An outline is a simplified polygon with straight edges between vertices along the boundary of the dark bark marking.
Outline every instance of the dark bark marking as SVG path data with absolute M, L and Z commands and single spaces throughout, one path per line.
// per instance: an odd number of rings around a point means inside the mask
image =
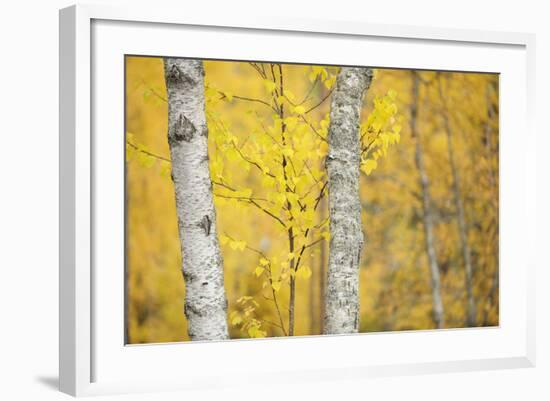
M 184 311 L 187 317 L 190 313 L 191 313 L 197 316 L 202 317 L 206 316 L 208 314 L 204 311 L 202 311 L 194 307 L 191 303 L 187 302 L 185 302 L 184 307 Z
M 174 125 L 173 132 L 170 138 L 172 142 L 179 142 L 183 141 L 190 142 L 193 138 L 193 137 L 197 130 L 193 123 L 185 116 L 182 114 L 180 114 L 178 119 Z
M 186 82 L 190 84 L 196 84 L 195 80 L 191 78 L 188 74 L 184 73 L 176 64 L 172 65 L 167 75 L 168 81 L 171 83 L 176 83 L 174 84 L 182 83 Z
M 209 236 L 211 227 L 211 223 L 212 223 L 208 215 L 204 215 L 202 219 L 200 223 L 199 222 L 199 227 L 201 227 L 204 231 L 206 236 Z

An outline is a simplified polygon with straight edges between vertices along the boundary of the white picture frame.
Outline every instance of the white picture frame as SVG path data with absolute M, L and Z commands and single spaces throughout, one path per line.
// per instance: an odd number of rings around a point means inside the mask
M 207 388 L 255 382 L 339 379 L 442 372 L 535 366 L 534 256 L 519 258 L 519 254 L 534 255 L 535 213 L 535 140 L 533 128 L 535 35 L 391 25 L 377 25 L 354 21 L 296 20 L 287 17 L 245 15 L 240 18 L 211 15 L 188 15 L 182 10 L 79 5 L 60 10 L 60 390 L 74 396 L 149 391 Z M 501 276 L 501 322 L 498 328 L 471 329 L 275 339 L 189 344 L 125 346 L 120 326 L 123 316 L 119 313 L 124 269 L 120 262 L 121 226 L 120 171 L 105 170 L 123 159 L 123 97 L 121 55 L 132 54 L 294 61 L 311 61 L 316 48 L 337 39 L 340 45 L 318 62 L 364 65 L 364 52 L 357 55 L 349 49 L 377 49 L 375 66 L 498 72 L 501 76 Z M 196 39 L 188 48 L 167 39 L 177 34 Z M 259 34 L 268 43 L 285 42 L 270 47 L 253 45 Z M 252 364 L 255 358 L 272 358 L 269 368 Z M 292 367 L 279 360 L 284 352 L 293 357 Z M 191 368 L 175 365 L 184 355 Z M 106 231 L 104 221 L 115 221 L 115 228 Z M 220 366 L 213 366 L 207 363 L 217 357 Z M 120 132 L 120 138 L 102 132 Z M 242 46 L 228 44 L 242 40 Z

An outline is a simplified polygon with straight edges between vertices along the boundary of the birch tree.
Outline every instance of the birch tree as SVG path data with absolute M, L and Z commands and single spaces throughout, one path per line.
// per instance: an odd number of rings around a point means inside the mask
M 226 318 L 227 304 L 224 286 L 223 263 L 218 240 L 210 174 L 207 142 L 208 132 L 205 115 L 204 80 L 204 69 L 202 61 L 164 58 L 165 79 L 168 97 L 168 140 L 171 157 L 171 172 L 175 190 L 176 204 L 182 259 L 182 271 L 186 287 L 185 304 L 185 312 L 188 322 L 188 332 L 191 340 L 223 340 L 229 338 Z
M 415 145 L 415 163 L 418 171 L 421 190 L 424 235 L 426 251 L 428 258 L 432 296 L 433 319 L 437 328 L 444 328 L 444 308 L 441 293 L 441 284 L 440 273 L 436 254 L 432 211 L 431 207 L 430 188 L 429 178 L 426 170 L 420 136 L 419 137 L 418 122 L 419 88 L 420 79 L 416 71 L 412 71 L 412 94 L 410 109 L 410 129 Z
M 467 305 L 466 312 L 466 324 L 471 327 L 476 326 L 476 306 L 473 293 L 472 274 L 473 270 L 472 265 L 471 250 L 468 241 L 468 232 L 467 224 L 460 186 L 460 180 L 458 170 L 456 166 L 453 144 L 452 131 L 449 119 L 449 112 L 445 96 L 443 94 L 441 77 L 438 73 L 438 87 L 440 100 L 443 106 L 443 112 L 442 117 L 447 139 L 448 156 L 451 171 L 453 199 L 457 215 L 457 219 L 460 244 L 464 263 L 466 298 Z
M 359 184 L 361 153 L 360 138 L 360 117 L 364 93 L 368 88 L 372 79 L 372 70 L 364 68 L 354 68 L 342 67 L 337 77 L 336 86 L 332 97 L 328 138 L 329 146 L 326 164 L 328 175 L 330 236 L 329 261 L 327 281 L 324 334 L 357 333 L 359 328 L 359 273 L 360 259 L 364 241 L 361 220 L 361 206 L 359 196 Z

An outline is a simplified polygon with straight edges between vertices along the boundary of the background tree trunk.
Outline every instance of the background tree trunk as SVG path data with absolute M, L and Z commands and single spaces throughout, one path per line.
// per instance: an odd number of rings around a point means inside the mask
M 364 68 L 354 68 L 342 67 L 337 77 L 336 86 L 332 98 L 328 139 L 329 149 L 326 161 L 328 175 L 330 234 L 329 262 L 327 279 L 325 321 L 324 334 L 357 333 L 359 328 L 359 272 L 360 260 L 363 244 L 363 236 L 361 220 L 361 207 L 359 195 L 360 157 L 360 140 L 359 136 L 360 118 L 364 92 L 369 88 L 372 77 L 372 70 Z
M 498 141 L 492 141 L 493 129 L 491 122 L 498 119 L 498 115 L 497 107 L 491 100 L 493 93 L 498 91 L 498 79 L 489 82 L 486 91 L 487 115 L 484 132 L 484 140 L 486 157 L 489 162 L 488 177 L 491 189 L 493 193 L 493 207 L 497 212 L 494 217 L 495 233 L 490 237 L 493 243 L 494 255 L 494 268 L 492 276 L 492 283 L 486 298 L 487 301 L 484 308 L 483 317 L 483 326 L 489 325 L 489 313 L 492 308 L 496 308 L 497 317 L 499 312 L 499 239 L 498 235 L 499 231 L 499 195 L 498 168 L 495 170 L 491 159 L 495 154 L 498 158 L 499 150 Z
M 318 305 L 316 305 L 316 290 L 317 286 L 316 279 L 316 274 L 313 274 L 309 281 L 308 295 L 309 317 L 309 334 L 311 335 L 316 334 L 317 317 Z M 309 266 L 314 266 L 316 259 L 311 252 L 308 258 L 308 262 Z
M 208 135 L 205 114 L 204 85 L 204 70 L 202 61 L 166 58 L 164 62 L 165 78 L 168 96 L 168 140 L 171 154 L 172 178 L 174 183 L 182 257 L 182 271 L 186 286 L 185 305 L 185 312 L 188 322 L 188 332 L 191 340 L 223 340 L 229 338 L 226 318 L 227 306 L 224 286 L 223 263 L 217 236 L 216 219 L 209 168 L 207 139 Z
M 441 76 L 439 76 L 438 84 L 439 86 L 439 95 L 444 109 L 442 115 L 447 138 L 448 150 L 448 154 L 452 177 L 452 184 L 453 198 L 457 215 L 460 244 L 462 250 L 465 274 L 465 284 L 467 301 L 466 318 L 466 324 L 471 327 L 476 326 L 477 317 L 475 301 L 473 291 L 472 276 L 473 272 L 470 247 L 468 241 L 468 230 L 460 186 L 460 180 L 455 161 L 452 139 L 452 132 L 449 119 L 448 110 L 442 87 Z
M 410 126 L 411 134 L 415 143 L 415 162 L 419 175 L 419 179 L 422 192 L 423 223 L 424 229 L 426 251 L 428 258 L 431 281 L 433 312 L 433 319 L 437 328 L 444 328 L 444 308 L 441 295 L 441 286 L 440 273 L 435 249 L 433 227 L 433 218 L 431 210 L 429 188 L 429 180 L 424 163 L 422 148 L 417 125 L 419 97 L 419 77 L 416 71 L 412 71 L 412 94 L 410 110 Z

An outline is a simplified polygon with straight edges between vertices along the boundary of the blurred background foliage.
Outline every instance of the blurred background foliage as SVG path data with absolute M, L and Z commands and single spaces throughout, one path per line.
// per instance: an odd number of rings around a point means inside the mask
M 297 219 L 295 231 L 310 228 L 313 233 L 296 242 L 297 251 L 304 247 L 300 271 L 294 276 L 296 291 L 294 335 L 316 335 L 322 332 L 324 287 L 328 254 L 327 197 L 308 196 L 310 188 L 322 193 L 327 126 L 331 92 L 338 68 L 332 67 L 282 64 L 287 99 L 274 99 L 272 88 L 255 67 L 270 73 L 271 64 L 252 64 L 245 62 L 205 61 L 205 70 L 211 178 L 238 188 L 237 197 L 269 196 L 274 205 L 278 185 L 266 182 L 266 170 L 277 176 L 276 166 L 270 165 L 265 135 L 282 123 L 268 106 L 274 102 L 286 105 L 289 140 L 285 149 L 273 150 L 313 170 L 308 182 L 296 177 L 306 202 L 319 203 L 314 213 Z M 466 313 L 465 273 L 452 188 L 445 117 L 448 121 L 466 218 L 473 265 L 473 289 L 477 311 L 477 324 L 484 327 L 498 324 L 498 74 L 419 71 L 420 87 L 417 122 L 430 186 L 437 258 L 440 267 L 446 327 L 465 327 Z M 365 240 L 360 273 L 360 332 L 429 329 L 434 328 L 430 282 L 422 219 L 421 189 L 415 161 L 415 143 L 410 131 L 412 73 L 407 70 L 378 69 L 364 102 L 362 131 L 366 145 L 374 143 L 362 163 L 361 186 Z M 127 233 L 127 343 L 175 342 L 188 340 L 183 304 L 185 288 L 181 272 L 181 258 L 167 138 L 167 108 L 162 59 L 151 57 L 126 57 L 126 65 Z M 214 187 L 218 229 L 221 238 L 231 338 L 282 336 L 287 330 L 289 291 L 283 269 L 268 276 L 264 268 L 278 266 L 299 255 L 289 255 L 287 233 L 271 216 L 248 202 L 230 197 L 234 192 Z M 244 160 L 255 151 L 261 153 L 261 167 Z M 277 295 L 279 314 L 272 300 Z

